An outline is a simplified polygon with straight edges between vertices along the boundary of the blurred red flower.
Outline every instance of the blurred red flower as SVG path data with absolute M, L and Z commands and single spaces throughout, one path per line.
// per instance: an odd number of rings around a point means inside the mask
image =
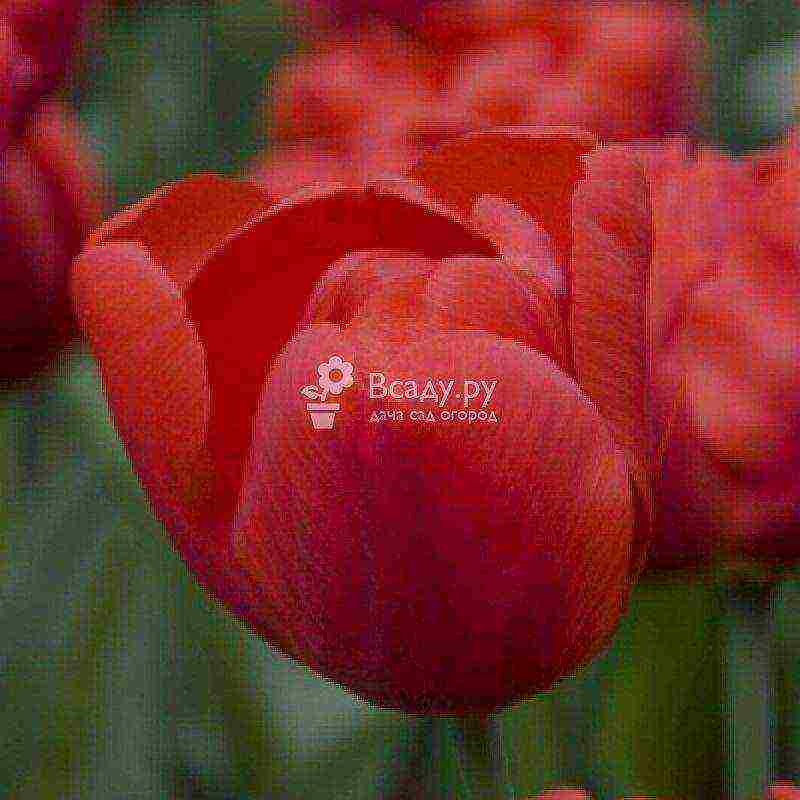
M 693 564 L 717 557 L 783 561 L 800 557 L 800 539 L 796 534 L 800 497 L 800 422 L 800 291 L 797 287 L 800 241 L 796 223 L 800 165 L 790 141 L 785 148 L 753 157 L 736 159 L 704 147 L 692 154 L 685 142 L 641 152 L 652 188 L 655 234 L 650 318 L 655 399 L 663 414 L 677 390 L 682 392 L 657 491 L 660 520 L 650 560 L 654 566 Z
M 406 26 L 415 24 L 424 8 L 432 0 L 295 0 L 299 11 L 317 26 L 329 27 L 351 25 L 367 18 L 372 18 Z
M 41 99 L 55 88 L 63 77 L 79 26 L 83 3 L 49 0 L 13 1 L 5 5 L 0 23 L 0 71 L 6 76 L 2 85 L 4 103 L 0 112 L 0 244 L 4 256 L 0 271 L 0 382 L 26 378 L 43 368 L 74 332 L 67 287 L 67 270 L 89 229 L 102 219 L 100 183 L 93 159 L 82 141 L 74 117 L 63 103 Z
M 488 712 L 544 689 L 596 654 L 612 635 L 646 551 L 650 518 L 649 474 L 654 446 L 646 421 L 645 297 L 650 256 L 650 212 L 643 174 L 618 147 L 595 150 L 591 136 L 567 128 L 483 132 L 450 141 L 424 157 L 405 180 L 306 191 L 276 204 L 254 185 L 202 175 L 165 188 L 102 226 L 77 262 L 73 278 L 74 306 L 101 367 L 107 397 L 121 438 L 158 515 L 196 578 L 267 640 L 314 670 L 378 704 L 419 713 Z M 402 380 L 496 380 L 487 424 L 413 422 L 412 413 L 426 406 L 409 396 L 379 397 L 368 390 L 379 373 Z M 433 410 L 464 411 L 463 401 L 443 396 Z M 328 418 L 326 431 L 312 428 L 307 408 Z M 369 419 L 379 410 L 391 415 L 383 425 Z
M 381 177 L 396 164 L 410 163 L 426 148 L 455 135 L 479 128 L 533 124 L 576 125 L 588 128 L 605 141 L 657 136 L 690 130 L 704 106 L 706 47 L 701 28 L 689 4 L 681 2 L 632 3 L 621 0 L 612 3 L 475 0 L 460 2 L 446 1 L 428 5 L 418 21 L 403 32 L 382 22 L 316 28 L 310 48 L 285 60 L 271 78 L 266 118 L 274 149 L 252 167 L 253 179 L 295 180 L 294 189 L 304 184 L 304 172 L 288 165 L 298 164 L 286 145 L 300 146 L 313 156 L 308 182 L 321 179 L 320 163 L 334 180 L 342 170 L 365 179 Z M 377 160 L 366 155 L 378 151 L 383 155 Z
M 788 783 L 777 783 L 770 787 L 767 796 L 767 800 L 800 800 L 800 788 L 799 788 Z

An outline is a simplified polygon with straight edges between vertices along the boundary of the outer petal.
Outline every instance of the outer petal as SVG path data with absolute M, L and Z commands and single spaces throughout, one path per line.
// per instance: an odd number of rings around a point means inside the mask
M 102 193 L 92 158 L 76 133 L 76 126 L 62 104 L 48 101 L 30 117 L 24 134 L 5 152 L 0 180 L 0 237 L 3 259 L 0 265 L 0 296 L 4 303 L 0 315 L 0 379 L 23 380 L 48 364 L 54 354 L 75 332 L 67 288 L 69 268 L 89 229 L 100 222 Z
M 473 223 L 498 243 L 503 257 L 528 284 L 536 287 L 537 294 L 541 294 L 541 288 L 546 287 L 549 293 L 560 299 L 566 292 L 566 269 L 557 262 L 550 238 L 534 219 L 511 203 L 493 195 L 481 195 L 473 207 L 470 218 Z
M 587 157 L 588 178 L 576 191 L 573 206 L 574 245 L 572 255 L 572 290 L 571 327 L 575 374 L 601 415 L 610 423 L 618 443 L 629 453 L 632 479 L 639 513 L 635 544 L 637 568 L 642 568 L 652 534 L 654 504 L 650 481 L 663 451 L 661 441 L 668 431 L 670 418 L 657 419 L 649 407 L 648 293 L 652 246 L 652 218 L 648 188 L 642 169 L 622 147 L 606 147 Z
M 249 182 L 232 180 L 211 174 L 199 174 L 163 187 L 137 204 L 116 215 L 95 231 L 89 241 L 89 246 L 115 241 L 131 241 L 141 243 L 150 253 L 154 261 L 163 267 L 179 291 L 183 291 L 194 275 L 200 263 L 225 238 L 272 205 L 273 201 L 262 188 Z
M 42 104 L 31 122 L 31 126 L 24 138 L 23 142 L 33 160 L 47 177 L 49 189 L 54 193 L 54 209 L 57 221 L 63 229 L 68 248 L 71 253 L 78 253 L 88 231 L 100 224 L 102 218 L 104 195 L 102 191 L 102 179 L 92 154 L 80 136 L 75 114 L 63 103 L 53 100 Z
M 87 249 L 74 264 L 73 298 L 79 322 L 100 364 L 104 387 L 117 430 L 157 516 L 161 519 L 195 578 L 240 617 L 246 617 L 255 597 L 259 596 L 258 582 L 250 582 L 248 574 L 237 571 L 231 553 L 230 529 L 232 509 L 215 492 L 217 473 L 206 443 L 211 399 L 202 345 L 186 313 L 185 305 L 177 287 L 141 247 L 124 241 Z M 282 633 L 266 621 L 264 627 L 273 642 L 287 652 L 289 646 Z
M 614 629 L 627 596 L 633 516 L 626 461 L 606 426 L 578 388 L 546 358 L 522 346 L 480 333 L 438 334 L 388 352 L 375 339 L 327 335 L 313 328 L 294 339 L 268 378 L 259 412 L 234 541 L 244 569 L 266 576 L 263 620 L 278 609 L 295 642 L 294 655 L 362 696 L 419 713 L 488 711 L 540 690 L 593 654 Z M 411 401 L 368 401 L 369 372 L 382 372 L 391 378 L 482 378 L 500 381 L 490 405 L 500 419 L 496 424 L 410 422 L 409 412 L 424 407 Z M 332 352 L 354 362 L 356 383 L 345 393 L 332 430 L 313 430 L 298 389 Z M 381 406 L 405 411 L 404 423 L 370 424 L 369 411 Z M 447 404 L 448 410 L 464 409 L 460 399 Z
M 575 128 L 559 128 L 519 127 L 475 132 L 446 142 L 425 155 L 408 173 L 414 179 L 428 186 L 439 199 L 467 215 L 478 197 L 486 194 L 497 195 L 511 202 L 536 219 L 553 239 L 560 263 L 567 264 L 571 240 L 571 201 L 574 185 L 584 175 L 580 156 L 596 147 L 596 139 L 589 132 Z
M 619 147 L 601 149 L 588 157 L 589 179 L 577 189 L 573 206 L 574 219 L 572 336 L 577 379 L 605 419 L 611 423 L 620 443 L 639 458 L 651 458 L 654 444 L 648 428 L 649 422 L 646 401 L 648 379 L 647 319 L 649 275 L 652 244 L 652 223 L 648 188 L 641 168 Z
M 239 235 L 229 238 L 208 260 L 186 293 L 189 311 L 206 349 L 214 408 L 208 440 L 225 476 L 226 486 L 220 488 L 230 499 L 237 495 L 243 462 L 252 437 L 252 422 L 268 368 L 300 324 L 305 305 L 326 267 L 352 252 L 380 248 L 403 250 L 436 259 L 465 252 L 496 258 L 497 248 L 450 213 L 409 197 L 401 185 L 387 185 L 357 189 L 338 189 L 315 194 L 304 192 L 272 208 Z
M 719 256 L 754 223 L 754 210 L 751 199 L 756 190 L 746 163 L 715 151 L 699 150 L 695 160 L 683 163 L 673 144 L 659 154 L 642 155 L 651 189 L 656 245 L 652 264 L 650 330 L 651 342 L 656 358 L 661 347 L 668 343 L 681 323 L 693 289 L 701 282 L 714 277 L 719 270 Z M 637 158 L 642 151 L 642 147 L 636 147 Z
M 105 389 L 118 432 L 161 520 L 179 541 L 187 537 L 203 513 L 211 484 L 211 465 L 204 447 L 211 404 L 202 346 L 186 316 L 184 304 L 178 290 L 160 267 L 139 246 L 121 242 L 87 249 L 76 261 L 72 282 L 73 298 L 78 321 L 99 361 Z

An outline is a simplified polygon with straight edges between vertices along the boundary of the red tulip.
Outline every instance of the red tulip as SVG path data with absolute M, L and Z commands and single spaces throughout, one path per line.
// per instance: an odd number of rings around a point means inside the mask
M 52 102 L 42 106 L 31 120 L 28 132 L 6 151 L 0 186 L 0 239 L 5 257 L 0 269 L 3 305 L 0 315 L 0 380 L 25 378 L 44 367 L 74 332 L 67 287 L 67 270 L 88 232 L 101 218 L 97 188 L 99 184 L 92 159 L 78 135 L 76 125 L 65 106 Z
M 720 556 L 771 561 L 800 557 L 800 541 L 794 533 L 800 506 L 800 429 L 797 424 L 800 388 L 800 294 L 795 287 L 800 241 L 790 219 L 795 218 L 798 169 L 792 156 L 777 161 L 777 154 L 740 160 L 704 149 L 693 160 L 673 151 L 660 157 L 652 154 L 648 171 L 653 193 L 655 233 L 651 314 L 655 396 L 664 411 L 680 386 L 682 397 L 657 491 L 660 520 L 651 556 L 653 566 L 688 565 Z
M 165 188 L 102 226 L 77 262 L 73 277 L 74 306 L 102 369 L 104 385 L 121 438 L 158 515 L 195 578 L 267 641 L 366 700 L 416 713 L 485 713 L 544 689 L 571 672 L 608 642 L 626 603 L 633 578 L 642 563 L 650 525 L 648 472 L 654 446 L 646 422 L 645 292 L 650 257 L 650 213 L 642 172 L 618 148 L 600 149 L 587 157 L 588 179 L 574 192 L 584 170 L 582 155 L 595 147 L 591 136 L 567 129 L 491 131 L 456 139 L 428 155 L 411 172 L 413 180 L 308 191 L 274 204 L 256 185 L 202 175 Z M 466 395 L 482 380 L 483 418 L 469 422 Z M 384 398 L 393 379 L 420 383 Z M 447 378 L 457 382 L 464 395 L 445 393 Z
M 100 221 L 99 181 L 95 167 L 68 109 L 62 103 L 41 100 L 62 80 L 86 4 L 72 0 L 15 0 L 5 5 L 0 26 L 0 70 L 3 74 L 0 113 L 0 240 L 3 250 L 3 262 L 0 266 L 0 382 L 28 378 L 44 367 L 74 332 L 67 289 L 67 270 L 89 229 Z

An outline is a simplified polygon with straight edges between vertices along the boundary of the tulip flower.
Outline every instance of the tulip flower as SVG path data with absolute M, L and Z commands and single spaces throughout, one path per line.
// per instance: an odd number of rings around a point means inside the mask
M 44 367 L 74 332 L 67 287 L 67 270 L 89 229 L 98 224 L 101 218 L 99 180 L 92 156 L 81 139 L 75 119 L 63 103 L 43 99 L 62 79 L 79 25 L 83 2 L 27 1 L 17 0 L 6 5 L 0 25 L 0 68 L 6 76 L 3 83 L 4 101 L 0 114 L 0 237 L 4 256 L 0 272 L 2 304 L 0 311 L 0 381 L 4 382 L 28 378 Z
M 423 157 L 404 180 L 312 189 L 276 202 L 256 185 L 202 174 L 166 187 L 98 228 L 73 268 L 73 307 L 99 363 L 114 422 L 150 501 L 194 577 L 264 639 L 301 663 L 375 704 L 425 714 L 489 713 L 545 689 L 592 658 L 611 638 L 644 557 L 650 530 L 649 476 L 656 448 L 646 406 L 645 308 L 651 241 L 648 191 L 640 168 L 620 148 L 600 148 L 583 130 L 523 128 L 480 132 L 450 141 Z
M 794 287 L 800 241 L 790 219 L 796 208 L 797 161 L 791 149 L 738 160 L 705 148 L 692 156 L 681 143 L 664 150 L 643 154 L 653 194 L 655 235 L 651 319 L 654 397 L 663 410 L 680 386 L 681 397 L 657 489 L 660 520 L 651 555 L 652 566 L 691 565 L 719 557 L 777 563 L 800 557 L 800 541 L 793 532 L 800 506 L 800 484 L 796 478 L 800 436 L 796 420 L 800 399 L 800 294 Z

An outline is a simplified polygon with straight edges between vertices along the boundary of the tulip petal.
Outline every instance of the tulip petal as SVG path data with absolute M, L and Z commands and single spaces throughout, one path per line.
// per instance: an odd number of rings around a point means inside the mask
M 269 208 L 274 202 L 263 189 L 250 182 L 234 180 L 211 174 L 198 174 L 164 187 L 135 205 L 114 216 L 92 234 L 89 241 L 90 246 L 115 241 L 137 241 L 149 251 L 154 261 L 163 267 L 176 287 L 182 291 L 191 280 L 203 259 L 221 242 L 253 217 Z
M 710 563 L 715 556 L 740 557 L 766 562 L 771 560 L 786 563 L 800 558 L 800 539 L 796 534 L 798 518 L 797 498 L 800 494 L 800 479 L 794 471 L 762 481 L 743 480 L 742 475 L 725 467 L 712 455 L 689 407 L 681 406 L 670 437 L 663 467 L 656 484 L 658 517 L 651 555 L 652 563 L 668 568 Z
M 511 203 L 493 195 L 481 195 L 474 204 L 470 217 L 471 221 L 494 240 L 501 249 L 502 257 L 512 265 L 515 272 L 539 284 L 544 284 L 551 293 L 559 297 L 566 293 L 566 271 L 557 262 L 550 238 L 534 219 Z
M 668 372 L 670 357 L 680 362 L 671 370 L 687 376 L 688 400 L 705 444 L 718 459 L 733 468 L 757 473 L 794 471 L 800 457 L 800 431 L 794 411 L 800 403 L 800 292 L 774 275 L 753 276 L 744 272 L 730 270 L 717 280 L 704 282 L 693 293 L 682 331 L 663 369 Z M 742 263 L 733 251 L 733 264 Z
M 228 482 L 226 492 L 235 497 L 239 487 L 244 459 L 252 436 L 252 422 L 268 367 L 299 326 L 304 308 L 325 268 L 352 252 L 378 249 L 401 250 L 435 259 L 466 252 L 496 258 L 496 247 L 452 214 L 405 196 L 400 188 L 375 186 L 358 189 L 334 189 L 314 195 L 304 192 L 273 207 L 239 234 L 228 239 L 208 260 L 186 292 L 188 308 L 206 349 L 214 407 L 208 441 Z
M 636 459 L 649 463 L 654 458 L 655 436 L 647 405 L 648 366 L 647 321 L 649 275 L 652 244 L 652 222 L 647 184 L 641 168 L 619 146 L 601 149 L 587 158 L 588 178 L 576 191 L 573 207 L 574 221 L 574 245 L 572 259 L 572 311 L 571 330 L 577 379 L 605 419 L 611 423 L 619 441 Z
M 85 143 L 79 135 L 79 128 L 74 113 L 63 102 L 51 100 L 43 103 L 31 121 L 31 126 L 26 133 L 24 141 L 32 159 L 47 176 L 49 185 L 57 198 L 54 210 L 68 237 L 68 247 L 75 252 L 79 250 L 88 231 L 100 224 L 102 217 L 102 195 L 98 194 L 101 178 Z
M 534 126 L 477 131 L 445 142 L 425 155 L 408 173 L 411 178 L 429 187 L 442 202 L 468 215 L 477 197 L 487 194 L 496 195 L 514 204 L 538 221 L 555 243 L 559 262 L 566 265 L 569 256 L 571 239 L 571 199 L 574 186 L 583 175 L 581 156 L 596 147 L 596 140 L 590 133 L 579 128 L 539 127 Z
M 301 325 L 326 322 L 356 330 L 363 329 L 371 336 L 399 346 L 409 338 L 420 335 L 422 328 L 433 326 L 432 310 L 425 300 L 425 289 L 430 275 L 439 262 L 397 251 L 358 251 L 340 260 L 324 274 L 308 305 L 308 310 Z
M 719 461 L 736 471 L 751 470 L 760 472 L 781 470 L 797 462 L 800 448 L 793 418 L 765 402 L 755 386 L 738 376 L 729 374 L 718 366 L 693 359 L 685 367 L 685 374 L 690 416 L 698 429 L 700 440 Z
M 678 408 L 662 464 L 654 483 L 654 493 L 657 500 L 653 542 L 649 555 L 650 563 L 669 569 L 699 564 L 709 564 L 715 553 L 722 552 L 723 505 L 728 505 L 736 492 L 730 484 L 720 491 L 722 481 L 706 449 L 697 445 L 694 426 L 686 410 L 685 403 L 681 403 Z
M 344 326 L 348 326 L 367 300 L 388 285 L 406 283 L 419 286 L 421 295 L 423 285 L 436 266 L 428 259 L 400 251 L 380 250 L 354 252 L 336 262 L 322 276 L 308 303 L 306 313 L 301 322 L 301 326 L 326 322 Z
M 278 608 L 296 643 L 295 656 L 368 699 L 418 712 L 463 713 L 467 709 L 488 711 L 551 685 L 574 656 L 588 657 L 615 627 L 627 595 L 633 519 L 627 462 L 607 426 L 575 384 L 547 358 L 521 345 L 475 331 L 421 336 L 403 349 L 388 349 L 365 334 L 361 339 L 311 328 L 294 338 L 268 377 L 258 415 L 233 543 L 243 569 L 268 577 L 262 619 Z M 423 382 L 429 377 L 499 381 L 486 409 L 497 414 L 498 421 L 425 423 L 411 420 L 410 411 L 441 409 L 411 400 L 370 399 L 374 373 Z M 332 430 L 313 430 L 301 390 L 319 363 L 334 352 L 355 364 L 355 385 L 343 393 Z M 405 414 L 404 420 L 378 424 L 369 419 L 380 408 Z M 444 407 L 453 412 L 465 408 L 454 392 Z
M 425 297 L 433 307 L 436 319 L 445 330 L 481 330 L 523 344 L 546 355 L 563 368 L 566 363 L 566 337 L 555 307 L 546 293 L 537 294 L 532 286 L 528 286 L 502 261 L 472 257 L 462 257 L 444 260 L 431 275 Z
M 211 406 L 202 346 L 186 316 L 183 301 L 174 284 L 137 244 L 118 242 L 88 249 L 76 261 L 72 278 L 72 295 L 78 321 L 99 361 L 106 395 L 120 436 L 159 517 L 180 543 L 193 530 L 203 510 L 211 485 L 211 466 L 204 447 Z
M 79 322 L 100 364 L 103 385 L 117 430 L 156 515 L 162 521 L 195 580 L 223 602 L 238 616 L 247 620 L 255 598 L 260 598 L 260 584 L 236 568 L 231 552 L 230 525 L 234 506 L 216 493 L 218 477 L 206 443 L 211 401 L 202 345 L 187 316 L 183 299 L 171 280 L 140 246 L 125 241 L 87 249 L 76 261 L 72 283 L 73 301 Z M 290 645 L 280 632 L 265 622 L 271 640 L 286 653 Z

